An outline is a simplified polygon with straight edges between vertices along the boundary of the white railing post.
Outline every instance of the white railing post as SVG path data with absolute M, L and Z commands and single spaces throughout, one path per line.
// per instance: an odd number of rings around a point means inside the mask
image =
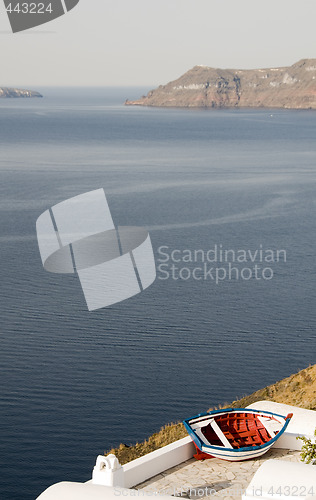
M 97 457 L 96 464 L 93 470 L 92 477 L 92 483 L 94 484 L 107 486 L 118 487 L 124 487 L 124 471 L 117 458 L 112 454 L 105 456 L 100 455 Z

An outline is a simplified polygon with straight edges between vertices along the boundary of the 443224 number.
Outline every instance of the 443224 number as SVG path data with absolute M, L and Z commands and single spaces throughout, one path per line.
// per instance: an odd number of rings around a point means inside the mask
M 45 6 L 45 4 L 41 2 L 39 3 L 31 2 L 33 3 L 19 2 L 17 3 L 9 3 L 7 7 L 6 6 L 6 11 L 10 13 L 27 14 L 37 14 L 52 13 L 53 11 L 52 5 L 50 2 L 49 4 Z
M 276 488 L 271 487 L 268 491 L 268 495 L 271 495 L 271 497 L 289 497 L 293 498 L 294 497 L 306 497 L 306 495 L 311 496 L 315 495 L 314 494 L 314 489 L 313 487 L 309 488 L 304 486 L 297 487 L 299 486 L 286 486 L 282 487 Z

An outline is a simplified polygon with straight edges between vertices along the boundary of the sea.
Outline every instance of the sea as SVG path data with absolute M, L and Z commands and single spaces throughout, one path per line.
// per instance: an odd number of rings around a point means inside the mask
M 125 99 L 137 99 L 150 88 L 38 88 L 45 98 L 0 100 L 0 261 L 1 271 L 0 294 L 1 313 L 0 322 L 0 498 L 4 500 L 33 500 L 50 485 L 60 481 L 89 481 L 97 456 L 122 443 L 129 445 L 143 440 L 169 422 L 176 422 L 258 390 L 316 362 L 316 289 L 315 285 L 316 211 L 316 112 L 311 110 L 241 109 L 167 109 L 124 106 Z M 149 288 L 128 300 L 94 311 L 88 311 L 77 275 L 50 274 L 43 269 L 37 242 L 36 220 L 44 211 L 65 199 L 103 187 L 115 225 L 144 227 L 149 231 L 156 260 L 157 279 Z

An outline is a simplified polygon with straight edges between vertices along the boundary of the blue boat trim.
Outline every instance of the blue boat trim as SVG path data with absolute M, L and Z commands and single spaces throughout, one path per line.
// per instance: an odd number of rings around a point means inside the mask
M 240 411 L 250 413 L 268 414 L 269 415 L 276 416 L 280 417 L 284 419 L 286 418 L 286 416 L 267 411 L 262 411 L 254 409 L 240 408 L 224 408 L 226 409 L 218 410 L 213 410 L 209 412 L 206 412 L 198 414 L 197 415 L 184 420 L 183 422 L 188 422 L 197 418 L 201 417 L 205 417 L 214 414 L 218 414 L 225 413 L 233 411 Z
M 212 450 L 219 451 L 229 451 L 229 455 L 223 454 L 220 456 L 231 456 L 232 453 L 236 453 L 253 452 L 266 448 L 270 448 L 281 436 L 285 431 L 290 421 L 286 416 L 274 413 L 267 411 L 262 411 L 253 409 L 239 408 L 227 408 L 222 410 L 215 410 L 208 412 L 199 414 L 193 417 L 184 420 L 183 423 L 189 435 L 194 442 L 201 451 L 207 450 L 206 453 L 210 450 L 210 455 Z M 283 426 L 275 437 L 271 438 L 268 442 L 261 445 L 252 447 L 234 448 L 227 448 L 223 446 L 208 445 L 202 442 L 190 425 L 189 422 L 193 420 L 198 419 L 201 417 L 208 417 L 214 415 L 214 414 L 219 415 L 224 413 L 228 413 L 233 411 L 235 412 L 252 413 L 256 413 L 262 415 L 262 416 L 271 415 L 275 417 L 279 417 L 285 420 L 285 422 Z

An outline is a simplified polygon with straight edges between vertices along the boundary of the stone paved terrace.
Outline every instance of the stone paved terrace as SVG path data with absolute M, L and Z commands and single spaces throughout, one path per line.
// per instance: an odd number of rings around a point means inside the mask
M 232 462 L 216 459 L 211 459 L 200 461 L 191 459 L 173 468 L 166 471 L 135 487 L 140 490 L 162 494 L 179 496 L 196 500 L 203 497 L 220 498 L 223 500 L 240 500 L 242 495 L 246 489 L 258 468 L 268 459 L 279 459 L 297 462 L 300 462 L 300 452 L 291 450 L 272 449 L 261 457 L 254 460 L 243 461 L 239 462 Z

